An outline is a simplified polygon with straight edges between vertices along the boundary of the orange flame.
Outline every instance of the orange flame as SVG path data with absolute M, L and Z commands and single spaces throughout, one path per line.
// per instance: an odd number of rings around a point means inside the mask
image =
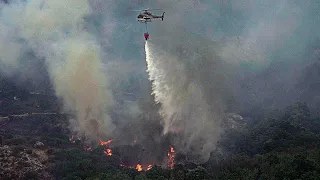
M 99 144 L 102 146 L 106 146 L 112 142 L 112 139 L 111 139 L 107 141 L 103 141 L 99 139 Z
M 151 169 L 152 167 L 152 165 L 148 165 L 147 170 L 147 171 Z
M 170 151 L 168 153 L 169 163 L 168 165 L 172 170 L 175 164 L 174 160 L 175 158 L 175 151 L 173 147 L 170 147 Z
M 143 169 L 142 170 L 142 165 L 141 164 L 137 164 L 136 167 L 136 168 L 138 171 L 142 171 Z
M 175 151 L 173 147 L 170 147 L 170 152 L 172 153 L 176 152 Z
M 107 154 L 108 156 L 112 156 L 112 150 L 110 149 L 106 149 L 105 151 L 104 149 L 104 154 Z
M 108 156 L 112 156 L 112 151 L 111 149 L 107 147 L 112 141 L 112 139 L 111 139 L 107 141 L 102 141 L 100 138 L 99 140 L 99 144 L 102 146 L 104 146 L 104 151 L 102 152 Z M 168 156 L 170 161 L 170 167 L 173 168 L 174 164 L 174 159 L 175 155 L 173 154 L 174 152 L 174 150 L 172 146 L 170 149 L 170 152 L 168 152 Z M 135 168 L 138 171 L 143 171 L 143 168 L 141 164 L 137 164 Z M 73 136 L 68 139 L 73 143 L 74 143 L 76 139 L 80 139 L 75 136 L 71 135 Z M 90 146 L 86 146 L 83 148 L 87 151 L 92 151 L 92 148 Z M 134 168 L 134 166 L 128 166 L 124 164 L 121 163 L 120 166 L 125 167 Z M 153 167 L 151 164 L 147 166 L 146 171 L 147 171 L 153 168 Z M 136 143 L 136 140 L 132 141 L 135 143 Z
M 105 154 L 108 156 L 112 156 L 112 151 L 110 148 L 106 148 L 108 147 L 106 146 L 112 142 L 112 139 L 111 139 L 107 141 L 103 141 L 99 139 L 99 143 L 101 146 L 105 146 L 104 153 Z

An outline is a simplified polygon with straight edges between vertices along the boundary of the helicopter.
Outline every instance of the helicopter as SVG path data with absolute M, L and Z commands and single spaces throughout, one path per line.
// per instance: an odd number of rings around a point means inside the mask
M 162 16 L 153 15 L 149 10 L 161 10 L 159 9 L 145 9 L 143 10 L 139 10 L 141 11 L 137 17 L 137 20 L 140 22 L 144 23 L 151 22 L 151 19 L 159 19 L 161 18 L 163 22 L 165 12 L 163 12 Z
M 138 16 L 137 15 L 137 20 L 142 23 L 145 23 L 146 27 L 146 33 L 144 33 L 145 40 L 147 41 L 149 38 L 149 34 L 147 28 L 147 24 L 149 21 L 150 23 L 152 19 L 160 19 L 160 17 L 163 22 L 165 12 L 162 13 L 162 16 L 153 15 L 150 11 L 151 10 L 162 10 L 160 9 L 145 9 L 143 10 L 139 10 L 140 12 Z

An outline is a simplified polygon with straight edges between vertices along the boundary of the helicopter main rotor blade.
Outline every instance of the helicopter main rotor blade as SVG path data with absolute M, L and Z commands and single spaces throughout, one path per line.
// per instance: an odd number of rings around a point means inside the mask
M 154 10 L 163 10 L 161 9 L 146 9 L 151 11 Z
M 140 10 L 130 10 L 133 11 L 145 11 L 158 10 L 163 10 L 161 9 L 142 9 Z

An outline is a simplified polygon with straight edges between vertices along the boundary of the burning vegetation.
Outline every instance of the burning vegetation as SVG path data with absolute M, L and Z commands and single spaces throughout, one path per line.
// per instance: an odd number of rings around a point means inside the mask
M 173 147 L 170 147 L 170 151 L 168 153 L 168 157 L 169 161 L 168 166 L 169 168 L 173 169 L 173 168 L 175 164 L 175 160 L 174 162 L 175 158 L 175 151 Z
M 141 164 L 137 164 L 136 167 L 137 171 L 142 171 L 143 169 Z
M 111 156 L 112 156 L 112 150 L 110 149 L 106 149 L 104 152 L 106 155 Z
M 119 165 L 119 166 L 124 167 L 135 169 L 138 171 L 147 171 L 151 169 L 152 169 L 153 165 L 151 164 L 150 164 L 143 166 L 140 162 L 136 163 L 136 165 L 128 163 L 129 162 L 121 162 Z M 106 141 L 99 139 L 99 146 L 102 147 L 103 147 L 103 154 L 105 154 L 107 156 L 112 156 L 113 154 L 113 150 L 112 150 L 110 145 L 113 141 L 114 140 L 110 139 Z M 168 163 L 167 167 L 171 169 L 173 169 L 175 164 L 175 151 L 173 147 L 170 147 L 170 148 L 167 154 L 168 159 Z M 75 143 L 77 140 L 82 141 L 77 136 L 73 135 L 69 138 L 69 139 L 71 143 Z M 85 151 L 90 151 L 94 150 L 93 148 L 87 145 L 83 145 Z M 136 140 L 133 140 L 134 144 L 136 143 Z M 120 155 L 121 157 L 121 154 Z
M 102 146 L 104 146 L 104 151 L 102 152 L 108 156 L 112 156 L 112 151 L 108 146 L 112 141 L 112 139 L 111 139 L 107 141 L 102 141 L 100 138 L 99 140 L 99 144 Z

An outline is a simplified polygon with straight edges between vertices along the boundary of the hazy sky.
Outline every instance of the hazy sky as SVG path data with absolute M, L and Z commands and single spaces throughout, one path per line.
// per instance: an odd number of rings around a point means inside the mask
M 320 33 L 320 5 L 316 0 L 304 1 L 273 0 L 269 1 L 259 0 L 189 0 L 185 1 L 173 0 L 161 0 L 157 1 L 132 1 L 128 3 L 117 1 L 112 7 L 113 30 L 110 41 L 113 45 L 109 49 L 112 54 L 126 61 L 136 61 L 144 65 L 143 39 L 144 25 L 136 21 L 137 12 L 131 11 L 146 8 L 161 8 L 166 12 L 164 21 L 155 20 L 147 25 L 151 39 L 166 39 L 173 44 L 181 41 L 176 35 L 186 33 L 190 36 L 204 37 L 221 46 L 219 52 L 223 60 L 231 64 L 235 69 L 227 73 L 239 73 L 233 79 L 232 83 L 236 96 L 241 103 L 258 105 L 268 101 L 270 105 L 291 103 L 300 96 L 302 92 L 296 92 L 295 86 L 305 66 L 315 62 L 315 50 L 320 49 L 319 37 Z M 161 14 L 160 10 L 153 13 Z

